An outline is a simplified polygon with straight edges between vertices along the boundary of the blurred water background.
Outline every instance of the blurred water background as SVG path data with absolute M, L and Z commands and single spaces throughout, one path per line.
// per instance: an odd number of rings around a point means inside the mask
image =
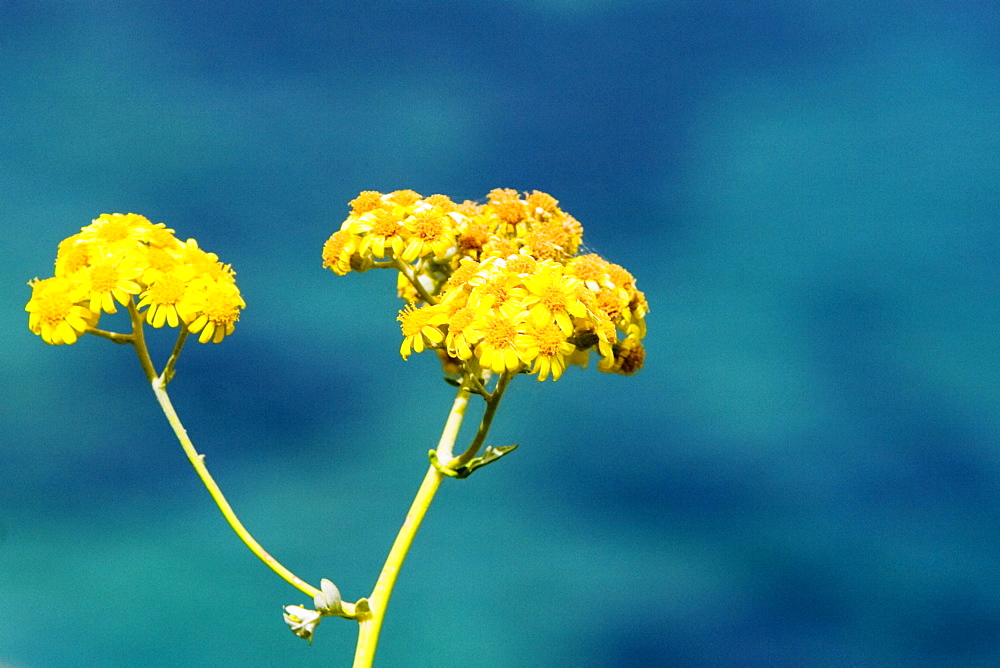
M 217 346 L 188 344 L 170 390 L 189 431 L 242 519 L 271 552 L 309 582 L 329 576 L 351 600 L 368 593 L 425 468 L 452 397 L 429 354 L 400 361 L 393 276 L 377 272 L 340 278 L 320 268 L 320 248 L 359 191 L 405 189 L 479 200 L 494 186 L 547 191 L 584 224 L 588 246 L 633 271 L 651 303 L 646 369 L 631 379 L 572 369 L 557 383 L 515 382 L 495 424 L 491 442 L 522 444 L 516 454 L 466 481 L 445 483 L 412 550 L 392 602 L 378 655 L 383 666 L 983 666 L 1000 664 L 1000 441 L 998 367 L 1000 212 L 1000 18 L 994 2 L 931 0 L 911 2 L 522 0 L 513 2 L 60 2 L 1 0 L 0 5 L 0 329 L 0 662 L 16 666 L 349 665 L 357 627 L 336 619 L 323 623 L 312 647 L 287 632 L 279 608 L 306 599 L 264 568 L 230 532 L 175 443 L 130 350 L 89 336 L 73 347 L 48 347 L 26 329 L 27 279 L 50 276 L 57 243 L 103 212 L 138 212 L 232 262 L 248 306 L 234 336 Z M 162 361 L 173 342 L 168 334 L 153 340 Z

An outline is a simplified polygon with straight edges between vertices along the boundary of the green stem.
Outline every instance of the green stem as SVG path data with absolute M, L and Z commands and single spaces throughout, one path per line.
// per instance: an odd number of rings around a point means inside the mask
M 130 334 L 124 334 L 88 327 L 86 332 L 109 340 L 118 344 L 131 344 L 133 340 L 133 336 Z
M 161 407 L 190 462 L 225 518 L 234 531 L 254 554 L 272 570 L 290 584 L 311 597 L 315 597 L 320 591 L 299 578 L 281 564 L 258 543 L 240 521 L 225 498 L 221 490 L 210 474 L 204 462 L 204 455 L 198 453 L 181 422 L 167 394 L 162 377 L 156 377 L 151 382 L 152 388 Z M 353 605 L 345 602 L 345 612 L 350 616 L 354 614 Z
M 182 324 L 178 337 L 173 350 L 167 362 L 161 375 L 164 380 L 164 386 L 170 382 L 174 375 L 176 362 L 187 338 L 188 334 L 188 330 L 185 324 Z
M 373 663 L 382 625 L 394 585 L 415 535 L 445 475 L 432 465 L 427 472 L 393 544 L 368 602 L 371 610 L 370 615 L 359 616 L 359 635 L 353 668 L 369 668 Z M 438 459 L 446 466 L 453 459 L 452 452 L 469 401 L 470 391 L 463 386 L 457 394 L 437 448 Z
M 493 418 L 506 389 L 513 376 L 512 372 L 506 372 L 501 375 L 493 392 L 486 396 L 487 405 L 478 431 L 472 442 L 463 454 L 454 459 L 448 464 L 449 468 L 457 469 L 465 465 L 474 458 L 485 440 L 491 426 Z
M 130 297 L 127 305 L 131 320 L 133 329 L 131 337 L 131 341 L 136 351 L 143 369 L 148 381 L 152 382 L 156 379 L 158 375 L 149 354 L 144 337 L 144 325 L 142 317 L 138 312 L 133 299 Z
M 269 554 L 253 537 L 238 518 L 204 464 L 204 455 L 198 453 L 179 418 L 166 391 L 166 386 L 186 337 L 186 327 L 182 329 L 172 354 L 162 374 L 157 374 L 144 339 L 143 320 L 130 298 L 128 307 L 133 327 L 131 342 L 135 348 L 141 364 L 159 404 L 190 462 L 230 526 L 252 552 L 272 570 L 290 584 L 311 597 L 321 594 L 320 590 L 301 580 Z M 343 605 L 346 616 L 354 616 L 354 605 L 346 602 Z
M 416 273 L 411 266 L 399 259 L 394 257 L 393 264 L 407 279 L 426 303 L 432 305 L 437 303 L 437 300 L 431 296 L 420 282 Z

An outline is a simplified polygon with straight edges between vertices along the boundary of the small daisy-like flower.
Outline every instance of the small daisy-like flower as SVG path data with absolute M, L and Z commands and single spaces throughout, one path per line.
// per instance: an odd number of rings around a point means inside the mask
M 573 331 L 572 317 L 581 318 L 587 316 L 587 310 L 579 297 L 581 285 L 578 280 L 570 276 L 563 276 L 562 265 L 551 261 L 545 261 L 534 274 L 523 279 L 528 292 L 523 304 L 528 307 L 531 321 L 538 328 L 549 322 L 554 322 L 563 333 L 564 337 L 568 337 Z
M 52 345 L 69 344 L 75 343 L 88 327 L 96 324 L 98 315 L 78 303 L 86 297 L 79 288 L 66 278 L 54 277 L 43 280 L 36 280 L 29 283 L 32 288 L 32 295 L 25 308 L 29 315 L 29 330 L 41 336 L 44 342 Z
M 114 214 L 102 214 L 89 225 L 81 229 L 81 238 L 90 241 L 95 241 L 101 244 L 112 246 L 118 245 L 128 241 L 137 242 L 146 240 L 153 225 L 146 217 L 134 213 L 124 214 L 116 213 Z
M 146 235 L 146 239 L 150 247 L 156 249 L 167 249 L 173 251 L 178 250 L 182 245 L 180 241 L 176 238 L 174 229 L 166 228 L 164 223 L 158 223 L 151 226 Z
M 608 270 L 611 264 L 596 254 L 587 254 L 571 259 L 567 264 L 568 273 L 575 276 L 584 282 L 590 290 L 597 292 L 610 282 Z
M 443 291 L 446 293 L 462 289 L 480 270 L 481 266 L 476 260 L 469 258 L 462 258 L 458 266 L 452 273 L 445 285 Z
M 93 242 L 89 242 L 78 233 L 65 239 L 59 244 L 55 264 L 55 276 L 67 277 L 86 267 L 89 263 L 91 256 L 95 251 Z
M 358 249 L 361 240 L 354 234 L 348 231 L 342 230 L 332 234 L 324 244 L 322 254 L 324 268 L 330 268 L 336 275 L 345 275 L 351 271 L 351 258 Z
M 498 236 L 493 236 L 487 243 L 483 245 L 480 257 L 495 257 L 506 258 L 519 253 L 520 245 L 514 240 L 505 238 Z
M 223 280 L 219 280 L 203 276 L 190 284 L 183 298 L 175 306 L 180 317 L 186 323 L 189 332 L 199 334 L 199 343 L 218 343 L 233 332 L 241 310 L 247 306 L 234 282 Z
M 411 354 L 411 350 L 418 353 L 422 352 L 426 348 L 436 348 L 446 337 L 440 328 L 449 320 L 446 311 L 439 305 L 431 305 L 415 308 L 411 305 L 400 311 L 397 319 L 401 324 L 401 328 L 404 339 L 399 351 L 404 360 Z
M 527 208 L 525 203 L 521 200 L 518 191 L 511 189 L 502 189 L 498 188 L 491 191 L 488 196 L 488 205 L 493 213 L 499 220 L 505 232 L 515 232 L 518 225 L 526 221 L 527 217 Z
M 483 263 L 483 267 L 477 275 L 468 281 L 468 285 L 473 286 L 468 302 L 474 306 L 479 302 L 488 299 L 492 301 L 493 309 L 505 317 L 512 318 L 524 309 L 523 302 L 527 294 L 520 277 L 516 274 L 507 271 L 504 262 L 498 259 L 495 263 Z
M 534 257 L 522 251 L 516 255 L 509 256 L 506 261 L 507 268 L 510 272 L 524 276 L 529 276 L 535 274 L 538 270 L 538 263 Z
M 207 252 L 199 248 L 198 242 L 194 239 L 187 239 L 186 242 L 181 243 L 177 250 L 177 254 L 181 262 L 191 267 L 197 275 L 216 272 L 219 258 L 215 253 Z
M 165 323 L 172 327 L 178 327 L 180 323 L 180 318 L 177 308 L 185 296 L 189 284 L 193 277 L 193 271 L 188 267 L 184 266 L 175 271 L 164 273 L 141 294 L 138 309 L 148 307 L 145 316 L 147 322 L 155 328 L 161 328 Z
M 582 228 L 572 217 L 564 215 L 541 221 L 536 221 L 524 235 L 524 243 L 526 247 L 531 249 L 533 256 L 539 259 L 549 259 L 562 260 L 571 256 L 576 253 L 582 238 Z
M 449 213 L 457 210 L 458 206 L 448 196 L 440 194 L 435 194 L 423 199 L 425 203 L 430 206 L 438 209 L 444 213 Z
M 567 367 L 567 358 L 576 351 L 576 347 L 567 341 L 566 336 L 554 323 L 547 323 L 540 327 L 533 327 L 526 334 L 526 344 L 528 353 L 533 356 L 533 365 L 530 373 L 538 373 L 538 381 L 544 381 L 551 372 L 552 380 L 558 380 Z
M 386 209 L 376 209 L 359 216 L 342 228 L 360 236 L 358 252 L 363 255 L 370 251 L 373 256 L 380 259 L 384 258 L 387 250 L 391 250 L 394 257 L 400 256 L 404 247 L 404 236 L 405 230 L 398 215 Z
M 409 189 L 404 189 L 392 192 L 382 197 L 383 201 L 387 201 L 397 206 L 404 207 L 409 207 L 419 201 L 423 197 L 418 193 Z
M 513 319 L 498 315 L 489 315 L 478 327 L 482 336 L 474 351 L 482 367 L 490 369 L 495 373 L 501 373 L 505 371 L 518 371 L 522 366 L 524 361 L 531 360 L 530 341 L 525 340 L 523 318 Z
M 115 299 L 122 305 L 127 305 L 132 296 L 141 293 L 141 288 L 135 280 L 140 272 L 135 256 L 119 252 L 104 255 L 91 261 L 88 267 L 82 270 L 88 290 L 89 309 L 94 312 L 104 311 L 108 313 L 116 313 Z
M 467 360 L 473 356 L 472 348 L 482 337 L 482 332 L 477 328 L 477 324 L 484 321 L 492 306 L 492 301 L 488 299 L 478 303 L 475 307 L 466 305 L 455 309 L 448 318 L 448 330 L 445 340 L 446 348 L 450 356 L 463 360 Z
M 622 321 L 629 314 L 628 307 L 628 296 L 625 290 L 621 289 L 603 289 L 597 293 L 596 298 L 597 303 L 601 310 L 604 311 L 613 322 L 618 323 Z
M 613 358 L 605 358 L 598 365 L 598 370 L 607 373 L 616 373 L 624 375 L 632 375 L 643 368 L 645 353 L 644 346 L 637 337 L 630 337 L 625 339 L 617 349 Z
M 382 198 L 382 193 L 375 191 L 362 191 L 357 198 L 349 202 L 352 215 L 359 215 L 378 208 L 383 205 Z
M 432 255 L 442 259 L 455 244 L 455 236 L 452 217 L 434 208 L 428 208 L 409 217 L 403 223 L 406 229 L 408 240 L 401 257 L 406 262 L 411 262 L 417 258 Z
M 529 195 L 525 199 L 527 205 L 532 214 L 537 217 L 554 214 L 558 211 L 558 200 L 546 193 L 536 190 Z
M 471 257 L 478 258 L 481 250 L 491 237 L 495 226 L 490 224 L 487 220 L 478 215 L 469 216 L 464 214 L 456 223 L 457 236 L 456 245 L 460 253 Z
M 145 261 L 141 276 L 141 282 L 148 286 L 154 282 L 161 276 L 166 273 L 170 272 L 181 265 L 181 261 L 176 252 L 173 252 L 162 247 L 157 247 L 151 246 L 145 249 L 144 257 Z

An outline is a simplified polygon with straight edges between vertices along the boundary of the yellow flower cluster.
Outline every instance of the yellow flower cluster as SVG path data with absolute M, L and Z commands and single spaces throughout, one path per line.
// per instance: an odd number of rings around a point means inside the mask
M 483 370 L 537 374 L 539 380 L 558 379 L 570 363 L 586 366 L 592 348 L 600 355 L 599 371 L 632 375 L 643 366 L 646 300 L 629 271 L 594 254 L 578 255 L 584 229 L 577 220 L 560 209 L 556 199 L 538 190 L 523 196 L 510 188 L 490 191 L 486 204 L 471 202 L 456 203 L 443 194 L 424 197 L 408 189 L 385 194 L 366 190 L 351 202 L 352 211 L 339 230 L 328 239 L 323 248 L 323 265 L 339 275 L 376 267 L 393 267 L 400 271 L 399 294 L 410 303 L 399 315 L 403 337 L 401 356 L 429 349 L 437 351 L 449 371 L 472 359 Z
M 116 303 L 126 306 L 135 298 L 139 310 L 145 308 L 144 319 L 155 328 L 185 326 L 189 332 L 199 334 L 199 341 L 217 343 L 233 332 L 244 302 L 236 285 L 232 268 L 219 262 L 216 254 L 203 251 L 193 238 L 182 243 L 163 223 L 154 224 L 140 214 L 104 214 L 59 244 L 54 277 L 31 281 L 32 295 L 25 309 L 29 314 L 29 329 L 51 345 L 72 344 L 90 327 L 96 327 L 102 312 L 116 313 Z

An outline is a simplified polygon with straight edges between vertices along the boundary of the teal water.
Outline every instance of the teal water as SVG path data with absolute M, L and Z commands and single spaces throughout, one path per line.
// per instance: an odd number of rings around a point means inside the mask
M 985 666 L 1000 663 L 998 346 L 1000 109 L 998 15 L 988 2 L 575 2 L 257 3 L 253 9 L 212 2 L 58 3 L 0 2 L 0 245 L 0 329 L 0 663 L 16 666 L 349 665 L 356 627 L 332 618 L 309 647 L 285 629 L 280 606 L 307 601 L 257 562 L 229 531 L 176 445 L 129 351 L 98 339 L 48 348 L 26 329 L 27 279 L 49 275 L 57 243 L 102 212 L 133 211 L 163 222 L 234 265 L 248 306 L 235 335 L 218 346 L 188 345 L 171 391 L 188 430 L 246 525 L 275 556 L 310 582 L 331 577 L 349 599 L 368 594 L 440 432 L 452 396 L 429 356 L 400 361 L 393 279 L 385 273 L 340 278 L 320 269 L 320 249 L 359 190 L 404 188 L 480 200 L 492 187 L 547 190 L 585 226 L 587 245 L 634 272 L 651 305 L 646 369 L 632 379 L 572 370 L 556 384 L 517 380 L 493 428 L 494 442 L 522 445 L 510 458 L 442 489 L 413 548 L 394 596 L 378 655 L 383 666 Z

